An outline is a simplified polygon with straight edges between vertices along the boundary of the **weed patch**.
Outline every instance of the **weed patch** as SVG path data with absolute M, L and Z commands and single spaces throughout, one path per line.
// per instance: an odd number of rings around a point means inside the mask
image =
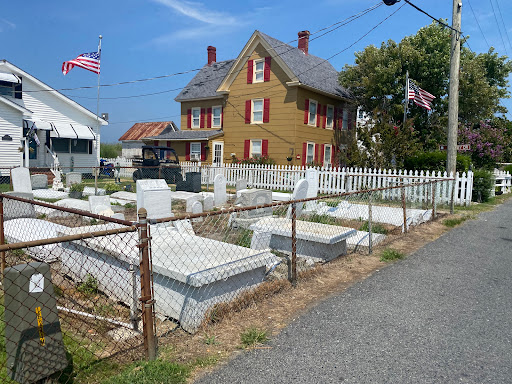
M 267 332 L 254 327 L 252 327 L 243 332 L 240 336 L 242 345 L 246 348 L 258 344 L 264 343 L 268 341 Z
M 135 383 L 148 384 L 170 384 L 185 383 L 191 371 L 191 367 L 186 365 L 158 360 L 153 361 L 139 362 L 131 365 L 125 369 L 118 375 L 103 381 L 102 384 L 131 384 Z
M 443 224 L 448 227 L 452 228 L 460 224 L 465 221 L 470 217 L 466 216 L 462 216 L 464 217 L 453 218 L 447 219 L 443 221 Z
M 93 295 L 98 293 L 98 282 L 96 278 L 89 274 L 87 274 L 85 281 L 82 282 L 77 288 L 78 291 L 87 295 Z
M 388 230 L 381 224 L 377 223 L 372 223 L 372 233 L 384 234 L 384 235 L 388 234 Z M 359 230 L 362 231 L 368 232 L 369 228 L 369 225 L 368 220 L 361 225 L 361 226 Z
M 380 256 L 380 261 L 387 262 L 399 259 L 402 259 L 405 255 L 402 253 L 398 251 L 391 249 L 388 248 L 383 251 L 381 257 Z

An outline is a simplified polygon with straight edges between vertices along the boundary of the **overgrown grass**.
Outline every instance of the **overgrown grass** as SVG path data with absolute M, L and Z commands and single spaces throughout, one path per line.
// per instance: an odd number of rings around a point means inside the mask
M 460 224 L 470 218 L 469 216 L 464 216 L 460 217 L 447 219 L 446 218 L 443 222 L 444 225 L 448 227 L 452 228 Z
M 248 347 L 264 343 L 268 341 L 267 332 L 264 330 L 259 329 L 255 327 L 251 327 L 245 331 L 240 335 L 242 345 L 247 348 Z
M 372 233 L 384 234 L 384 235 L 388 234 L 388 231 L 382 224 L 373 222 L 372 225 Z M 361 226 L 359 230 L 368 232 L 369 228 L 369 225 L 368 220 L 361 225 Z
M 87 295 L 94 295 L 98 293 L 98 282 L 96 278 L 89 274 L 87 274 L 86 278 L 77 288 L 78 291 Z
M 191 366 L 160 360 L 137 362 L 124 369 L 120 374 L 111 378 L 102 381 L 102 384 L 131 384 L 135 383 L 142 384 L 168 384 L 185 383 L 191 372 Z
M 337 225 L 337 221 L 336 218 L 324 214 L 322 215 L 315 213 L 306 218 L 305 220 L 310 222 L 317 223 L 333 225 Z
M 388 248 L 383 251 L 380 258 L 380 261 L 387 262 L 395 260 L 402 259 L 405 255 L 399 251 Z

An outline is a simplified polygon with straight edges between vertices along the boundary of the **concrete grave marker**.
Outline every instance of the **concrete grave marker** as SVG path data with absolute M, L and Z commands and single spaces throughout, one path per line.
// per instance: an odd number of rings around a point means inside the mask
M 28 168 L 18 167 L 11 170 L 11 174 L 13 189 L 14 192 L 32 193 L 32 189 L 30 173 Z
M 44 174 L 33 174 L 35 175 L 31 175 L 31 181 L 32 189 L 47 189 L 48 187 L 48 175 Z
M 4 218 L 5 221 L 8 220 L 20 218 L 36 218 L 35 206 L 32 204 L 19 201 L 11 199 L 3 199 Z M 4 194 L 31 200 L 35 199 L 32 193 L 20 192 L 7 192 Z
M 66 174 L 66 186 L 69 187 L 70 187 L 71 184 L 78 184 L 82 182 L 82 174 L 78 172 L 70 172 Z
M 308 181 L 304 179 L 302 179 L 298 181 L 298 182 L 295 186 L 294 191 L 292 195 L 292 200 L 299 200 L 304 199 L 307 197 L 308 185 Z M 303 204 L 304 203 L 297 203 L 296 206 L 296 217 L 298 217 L 302 214 Z M 291 219 L 292 217 L 292 212 L 291 214 L 292 209 L 291 205 L 290 205 L 287 212 L 286 218 Z
M 203 207 L 201 202 L 197 201 L 195 201 L 192 205 L 192 213 L 194 214 L 203 213 Z M 197 218 L 193 218 L 192 221 L 195 222 L 199 222 L 203 221 L 203 218 L 201 217 Z
M 179 233 L 182 234 L 187 234 L 195 237 L 195 233 L 191 223 L 189 219 L 183 219 L 185 220 L 181 220 L 175 221 L 173 222 L 174 226 Z
M 205 196 L 203 202 L 203 207 L 204 211 L 210 211 L 213 209 L 214 203 L 214 198 L 211 196 Z
M 319 171 L 314 168 L 310 168 L 306 170 L 306 180 L 308 183 L 308 187 L 306 197 L 309 198 L 316 197 L 318 196 L 319 182 Z M 306 210 L 313 210 L 316 206 L 316 201 L 310 201 L 306 203 Z
M 98 214 L 103 214 L 102 212 L 109 210 L 113 212 L 111 208 L 110 196 L 89 196 L 89 208 L 91 213 Z
M 252 189 L 248 190 L 241 191 L 240 197 L 236 201 L 243 207 L 258 206 L 272 203 L 272 191 L 263 189 Z M 265 216 L 272 216 L 272 207 L 266 207 L 248 211 L 243 211 L 238 213 L 238 217 L 244 219 L 255 218 Z
M 249 182 L 245 179 L 240 179 L 236 180 L 236 189 L 237 193 L 238 191 L 243 189 L 247 189 L 248 183 Z
M 225 204 L 227 201 L 226 184 L 226 180 L 225 176 L 219 174 L 215 177 L 214 182 L 214 202 L 215 206 L 219 206 Z
M 164 179 L 157 179 L 153 180 L 149 179 L 150 180 L 137 180 L 137 211 L 143 207 L 147 210 L 148 219 L 155 219 L 172 217 L 174 216 L 171 209 L 171 190 Z

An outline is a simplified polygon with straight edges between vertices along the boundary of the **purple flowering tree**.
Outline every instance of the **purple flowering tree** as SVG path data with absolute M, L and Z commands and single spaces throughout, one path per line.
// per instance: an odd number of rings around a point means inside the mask
M 471 144 L 471 149 L 463 152 L 471 155 L 472 161 L 476 168 L 483 168 L 490 169 L 494 168 L 497 162 L 502 161 L 504 151 L 505 141 L 507 140 L 506 129 L 500 125 L 494 124 L 490 121 L 480 121 L 480 123 L 473 125 L 468 125 L 460 127 L 458 132 L 459 144 Z

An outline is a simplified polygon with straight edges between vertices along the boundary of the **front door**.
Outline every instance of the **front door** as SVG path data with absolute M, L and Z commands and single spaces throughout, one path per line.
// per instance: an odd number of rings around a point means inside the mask
M 219 141 L 215 142 L 213 142 L 213 153 L 212 162 L 214 166 L 221 166 L 223 163 L 223 151 L 224 143 Z

